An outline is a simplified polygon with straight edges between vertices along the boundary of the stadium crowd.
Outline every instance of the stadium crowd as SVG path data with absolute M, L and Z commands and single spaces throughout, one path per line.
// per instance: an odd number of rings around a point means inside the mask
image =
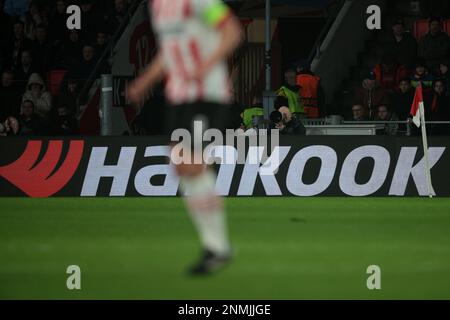
M 71 1 L 61 0 L 0 0 L 0 30 L 1 34 L 0 53 L 1 82 L 0 87 L 0 123 L 3 129 L 2 135 L 72 135 L 77 133 L 77 121 L 75 117 L 77 110 L 77 99 L 80 89 L 93 71 L 99 56 L 106 48 L 108 40 L 120 25 L 126 14 L 129 0 L 75 0 Z M 74 4 L 81 7 L 83 28 L 79 30 L 69 30 L 66 25 L 67 18 L 66 7 Z
M 77 133 L 77 100 L 81 88 L 95 68 L 100 54 L 105 50 L 109 39 L 125 18 L 130 0 L 74 0 L 69 3 L 65 0 L 0 0 L 0 30 L 1 34 L 0 65 L 1 74 L 0 95 L 0 135 L 72 135 Z M 443 28 L 443 21 L 438 18 L 429 18 L 429 31 L 417 41 L 407 30 L 404 20 L 398 19 L 393 24 L 390 40 L 385 45 L 381 59 L 366 75 L 354 93 L 351 121 L 384 121 L 407 120 L 414 96 L 415 88 L 422 82 L 427 120 L 436 121 L 450 121 L 450 88 L 449 78 L 450 56 L 450 38 Z M 321 118 L 327 115 L 324 109 L 324 98 L 319 77 L 310 70 L 308 62 L 302 61 L 285 72 L 285 84 L 277 90 L 276 111 L 271 118 L 271 127 L 282 128 L 285 134 L 304 133 L 304 129 L 300 122 L 302 118 Z M 262 105 L 257 104 L 244 108 L 240 108 L 237 127 L 248 129 L 255 127 L 251 117 L 262 115 Z M 66 26 L 68 4 L 78 4 L 82 10 L 83 30 L 68 30 Z M 448 126 L 434 126 L 431 134 L 449 134 Z M 399 125 L 386 125 L 386 134 L 393 135 L 398 133 Z
M 371 70 L 367 74 L 362 81 L 360 87 L 355 90 L 352 112 L 353 116 L 350 120 L 359 121 L 377 120 L 382 121 L 405 121 L 410 117 L 409 113 L 413 102 L 416 87 L 421 83 L 423 90 L 426 118 L 430 121 L 450 121 L 450 101 L 449 78 L 450 54 L 450 39 L 448 35 L 443 29 L 443 20 L 434 17 L 429 19 L 429 31 L 417 41 L 406 29 L 404 21 L 400 18 L 392 24 L 392 36 L 383 49 L 384 53 L 379 63 Z M 431 134 L 449 134 L 448 126 L 433 126 Z M 393 124 L 387 127 L 386 134 L 396 135 L 398 126 Z

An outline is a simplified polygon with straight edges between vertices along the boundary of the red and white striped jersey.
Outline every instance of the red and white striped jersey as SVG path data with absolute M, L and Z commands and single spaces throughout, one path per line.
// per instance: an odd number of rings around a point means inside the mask
M 230 9 L 219 0 L 151 0 L 150 10 L 153 27 L 157 36 L 167 75 L 166 94 L 167 98 L 171 104 L 181 104 L 202 101 L 220 103 L 229 103 L 231 97 L 230 84 L 227 66 L 225 61 L 215 65 L 205 78 L 198 81 L 190 80 L 188 76 L 192 74 L 216 49 L 221 40 L 218 30 L 231 14 Z

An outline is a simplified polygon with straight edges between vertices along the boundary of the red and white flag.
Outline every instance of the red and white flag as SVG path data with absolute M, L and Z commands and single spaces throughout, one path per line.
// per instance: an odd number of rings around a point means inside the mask
M 414 100 L 411 109 L 410 113 L 413 117 L 412 121 L 413 121 L 416 126 L 419 127 L 422 125 L 421 129 L 422 133 L 422 137 L 424 153 L 425 163 L 425 171 L 427 179 L 428 193 L 430 199 L 435 193 L 432 186 L 431 175 L 429 163 L 428 150 L 427 133 L 426 135 L 425 116 L 423 95 L 421 83 L 420 82 L 416 88 Z
M 422 87 L 420 82 L 416 88 L 414 100 L 411 109 L 410 113 L 413 117 L 412 120 L 417 127 L 420 127 L 421 123 L 421 114 L 424 114 L 424 107 L 423 96 Z

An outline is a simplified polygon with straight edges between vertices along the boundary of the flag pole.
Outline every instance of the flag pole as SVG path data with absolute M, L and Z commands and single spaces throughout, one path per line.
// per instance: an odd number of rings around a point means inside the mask
M 419 103 L 419 109 L 421 125 L 422 137 L 423 147 L 424 153 L 425 167 L 427 183 L 428 191 L 429 198 L 432 198 L 434 193 L 432 185 L 431 175 L 429 163 L 428 148 L 427 135 L 426 130 L 424 110 L 424 105 L 423 101 Z

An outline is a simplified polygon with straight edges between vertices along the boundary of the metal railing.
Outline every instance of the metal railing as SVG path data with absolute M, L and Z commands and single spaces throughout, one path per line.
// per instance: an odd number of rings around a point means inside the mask
M 412 122 L 407 120 L 399 121 L 391 120 L 393 121 L 342 121 L 341 124 L 356 124 L 354 123 L 363 124 L 412 124 Z M 450 124 L 450 121 L 426 121 L 426 124 Z
M 320 53 L 320 48 L 325 38 L 334 22 L 336 18 L 338 13 L 344 4 L 345 0 L 335 0 L 333 4 L 330 4 L 328 11 L 328 18 L 325 24 L 315 42 L 313 46 L 307 59 L 308 63 L 312 62 L 314 58 L 320 56 L 321 52 Z
M 353 125 L 358 124 L 362 125 L 367 124 L 376 125 L 378 124 L 385 125 L 385 127 L 392 126 L 397 126 L 397 132 L 402 135 L 411 136 L 416 125 L 411 121 L 413 120 L 410 119 L 406 120 L 378 121 L 342 121 L 341 124 L 344 125 Z M 450 125 L 450 121 L 426 121 L 426 127 L 433 127 L 443 125 Z M 403 129 L 398 125 L 403 125 Z M 428 132 L 431 133 L 433 132 Z
M 125 17 L 109 41 L 107 46 L 98 60 L 94 68 L 87 79 L 84 79 L 85 81 L 84 85 L 80 91 L 77 100 L 78 112 L 81 105 L 85 104 L 87 99 L 88 94 L 92 86 L 98 78 L 100 76 L 99 73 L 107 61 L 112 55 L 115 47 L 122 34 L 128 25 L 132 17 L 142 1 L 143 0 L 134 0 L 129 6 Z

